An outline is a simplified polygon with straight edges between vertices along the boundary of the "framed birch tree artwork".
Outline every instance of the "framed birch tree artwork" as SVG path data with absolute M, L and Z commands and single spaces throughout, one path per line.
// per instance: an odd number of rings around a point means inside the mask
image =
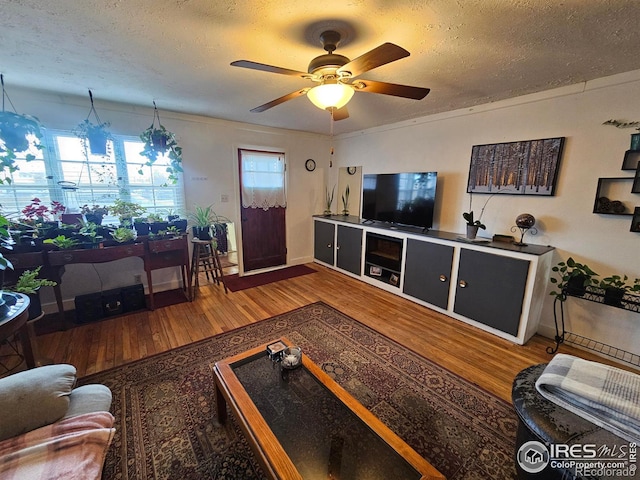
M 554 195 L 565 136 L 554 138 L 472 146 L 472 152 L 467 189 L 467 193 L 497 193 L 548 196 Z

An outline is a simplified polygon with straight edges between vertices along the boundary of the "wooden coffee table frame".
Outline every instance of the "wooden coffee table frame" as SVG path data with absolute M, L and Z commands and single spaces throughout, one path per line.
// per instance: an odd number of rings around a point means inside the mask
M 286 345 L 292 345 L 285 337 L 270 342 L 264 345 L 215 363 L 214 370 L 215 377 L 217 419 L 223 425 L 227 420 L 227 405 L 231 409 L 266 474 L 273 479 L 290 480 L 303 479 L 233 371 L 232 366 L 236 363 L 262 353 L 266 356 L 266 346 L 281 339 Z M 411 447 L 385 425 L 307 357 L 303 354 L 303 366 L 338 399 L 357 416 L 377 435 L 422 475 L 421 480 L 442 480 L 446 478 Z

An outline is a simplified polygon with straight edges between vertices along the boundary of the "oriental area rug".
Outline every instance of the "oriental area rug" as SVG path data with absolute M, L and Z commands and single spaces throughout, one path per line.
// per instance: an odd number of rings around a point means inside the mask
M 329 306 L 320 302 L 185 346 L 81 379 L 80 384 L 103 383 L 113 391 L 112 411 L 116 420 L 116 435 L 107 455 L 103 479 L 260 479 L 265 478 L 232 413 L 224 427 L 216 422 L 215 391 L 212 367 L 216 361 L 261 345 L 283 336 L 301 347 L 303 352 L 450 480 L 494 479 L 501 480 L 516 478 L 513 459 L 517 421 L 512 407 L 507 403 Z

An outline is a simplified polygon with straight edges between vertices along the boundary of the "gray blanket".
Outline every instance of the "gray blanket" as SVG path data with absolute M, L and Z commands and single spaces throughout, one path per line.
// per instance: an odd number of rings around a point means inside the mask
M 631 442 L 640 442 L 640 375 L 599 363 L 564 354 L 557 354 L 550 362 L 536 382 L 536 387 L 540 394 L 551 401 Z

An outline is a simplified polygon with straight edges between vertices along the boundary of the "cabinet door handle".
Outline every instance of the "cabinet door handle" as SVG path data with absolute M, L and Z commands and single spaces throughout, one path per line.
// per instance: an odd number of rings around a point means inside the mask
M 467 282 L 463 280 L 460 280 L 458 284 L 460 288 L 466 288 L 467 286 Z
M 338 246 L 340 245 L 336 246 L 336 250 L 340 250 L 340 246 Z
M 445 282 L 447 281 L 447 277 L 443 274 L 442 273 L 439 277 L 439 279 L 441 282 Z
M 332 248 L 332 244 L 328 244 L 327 247 L 328 248 Z

